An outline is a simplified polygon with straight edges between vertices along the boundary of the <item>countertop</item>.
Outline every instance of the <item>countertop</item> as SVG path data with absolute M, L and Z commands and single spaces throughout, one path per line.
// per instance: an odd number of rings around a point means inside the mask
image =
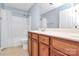
M 52 30 L 39 31 L 28 31 L 30 32 L 39 33 L 37 34 L 42 34 L 50 36 L 58 37 L 63 38 L 69 40 L 75 41 L 79 42 L 79 29 L 78 31 L 73 29 L 63 29 L 65 30 L 61 29 L 50 29 Z

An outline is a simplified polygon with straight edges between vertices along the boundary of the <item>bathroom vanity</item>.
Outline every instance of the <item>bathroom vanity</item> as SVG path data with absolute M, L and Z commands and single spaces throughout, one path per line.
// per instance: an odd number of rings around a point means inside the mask
M 44 32 L 40 31 L 29 31 L 28 34 L 28 43 L 29 41 L 28 46 L 29 55 L 32 56 L 79 56 L 79 39 L 78 35 L 79 33 L 72 33 L 57 31 L 42 31 Z

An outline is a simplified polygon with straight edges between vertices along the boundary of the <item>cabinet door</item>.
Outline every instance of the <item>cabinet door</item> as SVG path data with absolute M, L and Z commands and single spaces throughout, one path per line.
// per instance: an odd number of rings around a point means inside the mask
M 39 56 L 49 56 L 49 46 L 46 45 L 42 43 L 39 43 Z
M 50 54 L 51 52 L 51 56 L 67 56 L 67 55 L 55 49 L 54 49 L 52 50 L 51 50 Z
M 32 56 L 38 56 L 38 41 L 33 39 L 32 40 Z
M 28 43 L 28 47 L 29 55 L 31 55 L 31 38 L 29 38 Z
M 62 52 L 68 55 L 72 56 L 76 56 L 77 55 L 77 51 L 79 44 L 78 46 L 77 42 L 70 41 L 63 39 L 58 38 L 54 38 L 53 41 L 53 47 Z

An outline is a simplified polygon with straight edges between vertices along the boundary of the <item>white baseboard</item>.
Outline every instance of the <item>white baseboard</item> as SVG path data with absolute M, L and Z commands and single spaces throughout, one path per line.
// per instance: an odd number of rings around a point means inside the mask
M 5 47 L 1 47 L 0 50 L 7 48 L 14 47 L 16 47 L 22 45 L 21 43 L 15 43 L 17 44 L 13 44 L 9 46 Z
M 14 43 L 13 43 L 9 46 L 5 47 L 1 47 L 0 50 L 7 48 L 20 46 L 21 44 L 23 47 L 23 49 L 27 49 L 28 47 L 27 43 L 25 44 L 24 44 L 21 42 L 16 42 Z M 28 42 L 28 41 L 27 40 L 27 42 Z

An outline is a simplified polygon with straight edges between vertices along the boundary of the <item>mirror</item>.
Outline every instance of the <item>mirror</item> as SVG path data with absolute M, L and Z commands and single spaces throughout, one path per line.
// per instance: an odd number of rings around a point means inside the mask
M 71 29 L 72 28 L 73 29 L 73 28 L 76 29 L 76 28 L 79 28 L 79 3 L 64 3 L 64 4 L 61 4 L 59 5 L 58 4 L 57 5 L 56 4 L 54 5 L 54 4 L 50 4 L 51 3 L 47 4 L 47 3 L 45 3 L 43 4 L 43 7 L 44 5 L 47 5 L 45 6 L 45 9 L 43 8 L 46 11 L 41 14 L 41 18 L 46 18 L 47 25 L 46 25 L 47 28 L 70 28 Z M 40 10 L 42 10 L 40 9 Z M 49 5 L 49 6 L 48 5 Z M 47 9 L 46 8 L 47 8 Z M 45 9 L 46 9 L 46 10 Z M 44 22 L 43 23 L 44 23 Z

